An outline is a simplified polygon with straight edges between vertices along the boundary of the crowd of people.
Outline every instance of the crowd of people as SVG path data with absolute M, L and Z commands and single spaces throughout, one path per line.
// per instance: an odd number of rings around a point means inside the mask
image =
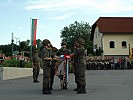
M 90 70 L 106 70 L 121 69 L 133 69 L 133 60 L 132 60 L 127 57 L 122 57 L 108 56 L 103 56 L 105 57 L 100 56 L 97 56 L 93 57 L 87 57 L 86 66 L 87 69 Z

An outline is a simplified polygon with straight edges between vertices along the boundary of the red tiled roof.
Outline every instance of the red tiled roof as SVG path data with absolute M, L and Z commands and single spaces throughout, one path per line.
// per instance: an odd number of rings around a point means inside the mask
M 133 17 L 101 17 L 92 25 L 91 36 L 90 40 L 93 40 L 94 34 L 94 32 L 97 25 L 99 27 L 99 31 L 102 33 L 132 33 L 133 35 Z
M 96 25 L 99 27 L 99 31 L 103 33 L 106 32 L 133 32 L 133 17 L 101 17 L 96 21 Z

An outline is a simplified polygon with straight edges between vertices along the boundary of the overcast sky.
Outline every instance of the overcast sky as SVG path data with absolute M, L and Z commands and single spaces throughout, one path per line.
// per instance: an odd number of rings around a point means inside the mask
M 46 38 L 50 40 L 55 47 L 60 48 L 60 43 L 61 41 L 60 36 L 60 32 L 63 28 L 63 27 L 67 26 L 75 21 L 79 21 L 78 22 L 82 21 L 89 22 L 91 26 L 99 17 L 133 17 L 133 0 L 0 0 L 0 26 L 1 24 L 0 31 L 0 45 L 3 44 L 10 44 L 11 42 L 11 34 L 13 31 L 15 37 L 19 38 L 22 41 L 29 39 L 30 39 L 31 29 L 31 23 L 30 19 L 33 18 L 37 18 L 38 20 L 37 33 L 37 39 L 42 39 L 40 40 L 46 39 Z

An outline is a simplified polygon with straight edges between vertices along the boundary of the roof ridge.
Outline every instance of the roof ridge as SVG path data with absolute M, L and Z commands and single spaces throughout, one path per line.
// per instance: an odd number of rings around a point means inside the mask
M 99 17 L 99 19 L 102 18 L 133 18 L 133 17 L 117 17 L 113 16 L 115 17 Z

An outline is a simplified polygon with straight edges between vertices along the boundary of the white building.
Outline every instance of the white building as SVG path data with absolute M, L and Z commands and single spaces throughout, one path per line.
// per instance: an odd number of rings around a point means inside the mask
M 93 48 L 99 50 L 103 50 L 103 55 L 110 55 L 115 56 L 113 55 L 121 56 L 125 56 L 129 55 L 129 48 L 132 49 L 133 47 L 133 17 L 100 17 L 92 26 L 91 35 L 91 39 L 93 42 Z M 130 44 L 130 48 L 129 46 Z

